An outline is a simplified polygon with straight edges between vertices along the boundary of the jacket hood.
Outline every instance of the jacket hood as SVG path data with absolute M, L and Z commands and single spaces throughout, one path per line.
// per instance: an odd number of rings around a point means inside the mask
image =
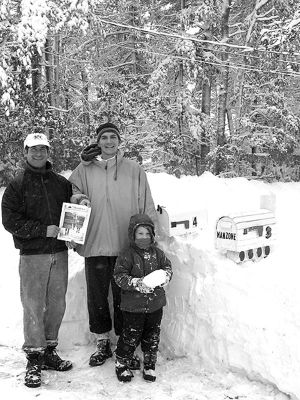
M 103 168 L 108 169 L 112 167 L 115 167 L 114 180 L 117 180 L 119 166 L 123 158 L 123 153 L 118 149 L 117 153 L 111 158 L 107 160 L 103 160 L 98 158 L 99 155 L 101 155 L 101 150 L 100 153 L 96 150 L 92 158 L 89 158 L 83 157 L 83 152 L 81 155 L 81 164 L 85 166 L 87 166 L 93 163 Z
M 135 232 L 139 225 L 150 227 L 152 235 L 153 243 L 154 241 L 155 232 L 154 229 L 154 224 L 151 218 L 146 214 L 136 214 L 131 217 L 130 220 L 128 231 L 129 240 L 131 244 L 135 244 Z
M 109 164 L 115 164 L 115 162 L 119 163 L 123 157 L 123 153 L 119 148 L 115 156 L 107 160 L 99 160 L 98 158 L 101 154 L 101 148 L 97 148 L 97 144 L 94 145 L 91 145 L 84 149 L 80 156 L 81 162 L 82 164 L 86 166 L 92 163 L 99 163 L 104 165 Z M 96 146 L 91 150 L 93 154 L 88 157 L 87 158 L 84 154 L 85 150 L 92 146 Z M 99 153 L 98 149 L 100 150 L 100 152 Z

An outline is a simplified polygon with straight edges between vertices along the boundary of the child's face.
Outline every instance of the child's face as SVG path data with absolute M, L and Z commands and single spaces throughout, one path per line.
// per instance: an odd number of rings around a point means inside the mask
M 151 235 L 147 228 L 143 227 L 144 226 L 140 226 L 136 229 L 135 234 L 135 239 L 142 239 L 151 238 Z

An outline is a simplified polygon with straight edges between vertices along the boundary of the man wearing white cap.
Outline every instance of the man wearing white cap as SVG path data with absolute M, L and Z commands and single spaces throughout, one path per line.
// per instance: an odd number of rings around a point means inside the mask
M 24 152 L 26 163 L 24 170 L 20 173 L 10 182 L 5 191 L 2 200 L 2 222 L 4 226 L 13 236 L 15 247 L 20 250 L 20 261 L 19 266 L 21 294 L 21 299 L 23 307 L 24 349 L 28 361 L 26 366 L 25 385 L 29 387 L 37 387 L 41 385 L 41 369 L 53 369 L 59 371 L 65 371 L 72 368 L 72 363 L 59 357 L 55 349 L 58 343 L 58 333 L 65 310 L 65 297 L 68 279 L 68 252 L 64 241 L 57 240 L 61 210 L 63 202 L 69 202 L 72 192 L 71 185 L 68 180 L 53 171 L 51 164 L 48 160 L 50 147 L 47 137 L 41 133 L 28 134 L 24 142 Z

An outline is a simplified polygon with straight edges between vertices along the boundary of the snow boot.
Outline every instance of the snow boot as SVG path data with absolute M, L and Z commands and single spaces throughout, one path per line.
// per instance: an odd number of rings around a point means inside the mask
M 127 365 L 130 370 L 140 370 L 140 360 L 138 356 L 137 355 L 133 355 L 133 357 L 129 360 L 128 361 Z
M 115 364 L 115 369 L 117 377 L 120 382 L 130 382 L 133 376 L 133 374 L 130 369 L 127 365 L 122 363 L 117 360 Z
M 112 353 L 109 339 L 99 339 L 97 342 L 97 350 L 90 356 L 89 365 L 93 367 L 102 365 L 108 358 L 112 357 Z
M 59 355 L 57 354 L 55 346 L 48 346 L 45 351 L 44 356 L 42 367 L 42 369 L 47 370 L 66 371 L 71 369 L 73 365 L 71 361 L 61 359 Z
M 144 361 L 143 376 L 144 380 L 151 382 L 154 382 L 156 379 L 155 369 L 155 365 L 157 360 L 157 354 L 155 353 L 144 352 Z
M 33 352 L 31 353 L 27 353 L 26 357 L 28 361 L 26 367 L 25 381 L 24 383 L 27 387 L 34 388 L 39 387 L 41 384 L 41 367 L 43 359 L 43 353 L 39 352 Z

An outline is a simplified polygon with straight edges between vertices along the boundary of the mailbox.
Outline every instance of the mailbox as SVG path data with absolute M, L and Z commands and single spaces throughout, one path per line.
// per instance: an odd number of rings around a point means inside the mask
M 202 220 L 201 212 L 197 211 L 188 211 L 184 213 L 178 213 L 170 216 L 165 207 L 158 205 L 157 210 L 158 221 L 162 232 L 168 236 L 184 235 L 185 234 L 192 233 L 196 231 L 200 228 L 200 220 Z
M 276 223 L 274 215 L 271 211 L 264 209 L 260 209 L 255 211 L 239 213 L 222 217 L 218 220 L 216 228 L 216 248 L 226 250 L 227 256 L 236 262 L 242 262 L 248 260 L 258 260 L 263 257 L 267 257 L 271 251 L 271 245 L 273 245 L 276 238 Z

